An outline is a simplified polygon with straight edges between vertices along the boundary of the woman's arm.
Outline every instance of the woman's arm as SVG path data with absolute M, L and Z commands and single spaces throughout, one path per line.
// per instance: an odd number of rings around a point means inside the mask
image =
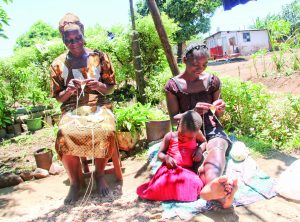
M 177 97 L 170 92 L 166 91 L 166 96 L 167 106 L 168 110 L 172 125 L 175 126 L 179 125 L 178 124 L 178 120 L 181 118 L 182 114 L 180 113 L 179 112 L 179 106 L 178 102 Z

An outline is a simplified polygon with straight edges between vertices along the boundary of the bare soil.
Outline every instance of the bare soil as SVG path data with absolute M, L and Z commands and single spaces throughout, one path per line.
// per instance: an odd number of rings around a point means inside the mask
M 55 176 L 50 176 L 44 179 L 28 181 L 20 184 L 16 186 L 0 189 L 0 221 L 62 221 L 134 221 L 166 221 L 162 219 L 162 209 L 160 203 L 142 200 L 138 198 L 135 192 L 137 186 L 149 179 L 149 163 L 144 159 L 134 157 L 130 157 L 122 161 L 124 178 L 123 182 L 117 182 L 113 174 L 106 176 L 112 192 L 108 197 L 102 198 L 98 197 L 94 190 L 87 198 L 81 198 L 75 205 L 69 206 L 64 206 L 63 201 L 67 193 L 69 185 L 66 172 Z M 213 211 L 195 216 L 191 221 L 259 221 L 273 221 L 271 222 L 292 221 L 296 222 L 300 220 L 300 204 L 294 203 L 280 197 L 276 197 L 270 200 L 260 201 L 250 205 L 233 209 Z M 32 153 L 36 149 L 42 147 L 53 147 L 54 143 L 54 136 L 51 132 L 52 128 L 45 128 L 38 131 L 29 139 L 27 139 L 25 145 L 14 143 L 0 147 L 1 151 L 1 157 L 10 155 L 16 159 L 23 152 L 20 163 L 23 167 L 35 165 Z M 271 176 L 275 178 L 293 162 L 300 157 L 300 155 L 283 153 L 274 151 L 262 156 L 256 156 L 255 158 L 261 168 Z M 89 178 L 86 178 L 86 182 L 89 183 Z M 180 220 L 178 217 L 173 220 Z M 14 139 L 18 142 L 18 137 Z
M 269 53 L 264 57 L 258 57 L 254 60 L 249 56 L 239 60 L 233 59 L 230 63 L 225 63 L 225 61 L 218 61 L 210 64 L 209 67 L 210 70 L 218 72 L 221 77 L 235 77 L 240 79 L 243 81 L 251 81 L 255 83 L 261 83 L 267 87 L 271 92 L 276 93 L 290 93 L 294 95 L 300 95 L 300 71 L 287 71 L 288 69 L 287 63 L 291 62 L 287 59 L 284 68 L 286 70 L 279 73 L 277 72 L 272 61 L 272 55 L 275 53 Z M 300 53 L 300 50 L 296 51 L 299 58 Z M 289 58 L 290 54 L 286 54 L 285 57 Z

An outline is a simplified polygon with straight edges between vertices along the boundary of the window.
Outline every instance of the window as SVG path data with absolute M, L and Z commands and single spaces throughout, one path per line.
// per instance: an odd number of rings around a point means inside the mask
M 244 33 L 243 34 L 243 41 L 246 42 L 250 42 L 251 41 L 250 38 L 250 33 L 248 32 Z

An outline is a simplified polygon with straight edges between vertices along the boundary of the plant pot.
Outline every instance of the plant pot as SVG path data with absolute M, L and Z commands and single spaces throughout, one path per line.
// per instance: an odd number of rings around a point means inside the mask
M 14 134 L 14 129 L 13 125 L 7 125 L 6 130 L 8 135 L 9 134 Z
M 43 148 L 41 148 L 34 152 L 34 155 L 37 167 L 40 168 L 47 170 L 49 170 L 52 163 L 52 160 L 53 154 L 51 149 Z
M 166 134 L 166 133 L 170 132 L 171 128 L 171 124 L 170 120 L 154 120 L 146 123 L 146 129 L 147 139 L 149 142 L 159 140 L 163 138 Z
M 28 130 L 30 131 L 34 131 L 38 130 L 42 128 L 42 119 L 40 118 L 36 118 L 34 119 L 27 119 L 26 123 L 27 123 Z
M 14 131 L 14 135 L 16 136 L 21 135 L 22 131 L 21 129 L 21 125 L 18 123 L 19 124 L 15 124 L 13 125 Z
M 139 138 L 139 134 L 137 133 L 132 134 L 129 132 L 117 132 L 116 134 L 119 147 L 120 150 L 128 151 L 134 147 L 137 142 Z
M 53 120 L 52 124 L 54 125 L 57 124 L 58 125 L 60 121 L 61 117 L 61 115 L 59 114 L 56 114 L 52 115 L 52 120 Z
M 50 116 L 45 116 L 44 119 L 44 124 L 46 127 L 50 127 L 53 126 L 52 119 L 52 117 Z
M 5 138 L 7 133 L 5 129 L 1 128 L 0 129 L 0 140 Z

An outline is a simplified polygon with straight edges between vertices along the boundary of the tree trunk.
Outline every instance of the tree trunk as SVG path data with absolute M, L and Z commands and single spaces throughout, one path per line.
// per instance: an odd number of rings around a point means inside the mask
M 140 48 L 138 33 L 136 32 L 135 23 L 134 12 L 133 8 L 133 4 L 132 0 L 129 0 L 130 5 L 130 9 L 132 24 L 133 33 L 132 34 L 132 43 L 133 57 L 135 73 L 137 89 L 138 94 L 137 97 L 137 101 L 141 102 L 143 105 L 146 101 L 145 92 L 145 83 L 143 70 L 142 63 Z
M 177 50 L 177 63 L 182 63 L 182 55 L 183 43 L 178 43 L 177 46 L 178 47 Z
M 157 31 L 164 49 L 167 59 L 168 62 L 173 75 L 174 76 L 178 75 L 179 74 L 179 70 L 177 64 L 177 63 L 173 55 L 171 46 L 169 42 L 168 37 L 164 28 L 160 15 L 158 8 L 156 4 L 155 0 L 147 0 L 148 6 L 152 16 Z

